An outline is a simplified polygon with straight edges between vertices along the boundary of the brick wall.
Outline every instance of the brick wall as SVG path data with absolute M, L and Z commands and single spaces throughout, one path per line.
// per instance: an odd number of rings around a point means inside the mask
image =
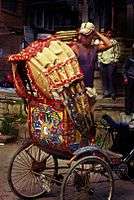
M 7 35 L 0 37 L 0 47 L 2 50 L 3 54 L 0 58 L 0 81 L 3 80 L 6 74 L 11 73 L 11 65 L 8 61 L 8 56 L 11 54 L 17 53 L 19 50 L 21 41 L 23 36 L 19 35 L 18 36 L 14 34 L 15 35 Z
M 4 9 L 1 6 L 1 11 L 0 16 L 1 14 L 0 18 L 2 22 L 3 21 L 8 28 L 19 28 L 21 29 L 23 25 L 23 10 L 24 12 L 23 4 L 24 0 L 17 0 L 17 4 L 16 11 L 14 12 L 12 12 L 8 10 Z
M 1 52 L 0 57 L 0 82 L 7 72 L 11 71 L 11 66 L 8 62 L 8 56 L 11 54 L 17 53 L 20 49 L 21 42 L 23 37 L 23 23 L 24 19 L 23 10 L 24 10 L 23 5 L 24 0 L 17 0 L 17 7 L 16 12 L 12 12 L 8 10 L 6 10 L 1 7 L 0 14 L 0 48 Z M 1 3 L 1 0 L 0 1 Z

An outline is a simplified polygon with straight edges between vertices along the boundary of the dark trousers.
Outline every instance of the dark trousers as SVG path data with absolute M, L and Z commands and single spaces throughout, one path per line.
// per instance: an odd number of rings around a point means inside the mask
M 132 78 L 128 78 L 128 83 L 125 90 L 125 107 L 126 113 L 131 114 L 129 113 L 134 113 L 134 79 Z
M 105 64 L 101 63 L 101 69 L 102 81 L 103 93 L 105 94 L 109 94 L 107 95 L 113 94 L 115 95 L 114 81 L 116 65 L 114 64 Z

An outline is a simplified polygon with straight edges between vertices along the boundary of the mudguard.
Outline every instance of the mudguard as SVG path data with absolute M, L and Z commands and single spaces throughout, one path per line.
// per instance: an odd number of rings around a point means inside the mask
M 81 159 L 83 157 L 92 155 L 90 156 L 96 156 L 104 160 L 110 164 L 111 162 L 111 161 L 110 157 L 106 154 L 105 150 L 101 149 L 99 146 L 95 145 L 91 145 L 89 146 L 88 146 L 80 148 L 74 152 L 73 153 L 74 157 L 73 158 L 75 159 L 71 159 L 72 161 L 75 160 Z

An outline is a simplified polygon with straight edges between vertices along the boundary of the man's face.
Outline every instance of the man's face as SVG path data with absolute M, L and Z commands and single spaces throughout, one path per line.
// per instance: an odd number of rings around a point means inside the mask
M 87 45 L 91 44 L 94 34 L 94 32 L 93 32 L 89 35 L 80 34 L 80 40 L 83 45 Z

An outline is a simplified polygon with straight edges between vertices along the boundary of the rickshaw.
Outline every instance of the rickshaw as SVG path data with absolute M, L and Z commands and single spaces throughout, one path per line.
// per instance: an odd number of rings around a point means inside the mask
M 112 167 L 113 157 L 115 161 L 121 159 L 121 155 L 104 150 L 95 144 L 95 126 L 92 108 L 93 103 L 86 91 L 83 81 L 83 75 L 80 70 L 78 60 L 69 45 L 54 36 L 47 37 L 49 38 L 38 40 L 33 42 L 19 53 L 10 56 L 9 60 L 12 64 L 12 69 L 15 87 L 19 96 L 23 98 L 27 106 L 29 133 L 30 138 L 25 141 L 12 158 L 9 168 L 8 179 L 10 187 L 15 194 L 22 199 L 34 199 L 43 195 L 44 197 L 50 195 L 55 191 L 58 193 L 57 198 L 62 200 L 77 199 L 88 200 L 86 199 L 112 200 L 114 185 Z

